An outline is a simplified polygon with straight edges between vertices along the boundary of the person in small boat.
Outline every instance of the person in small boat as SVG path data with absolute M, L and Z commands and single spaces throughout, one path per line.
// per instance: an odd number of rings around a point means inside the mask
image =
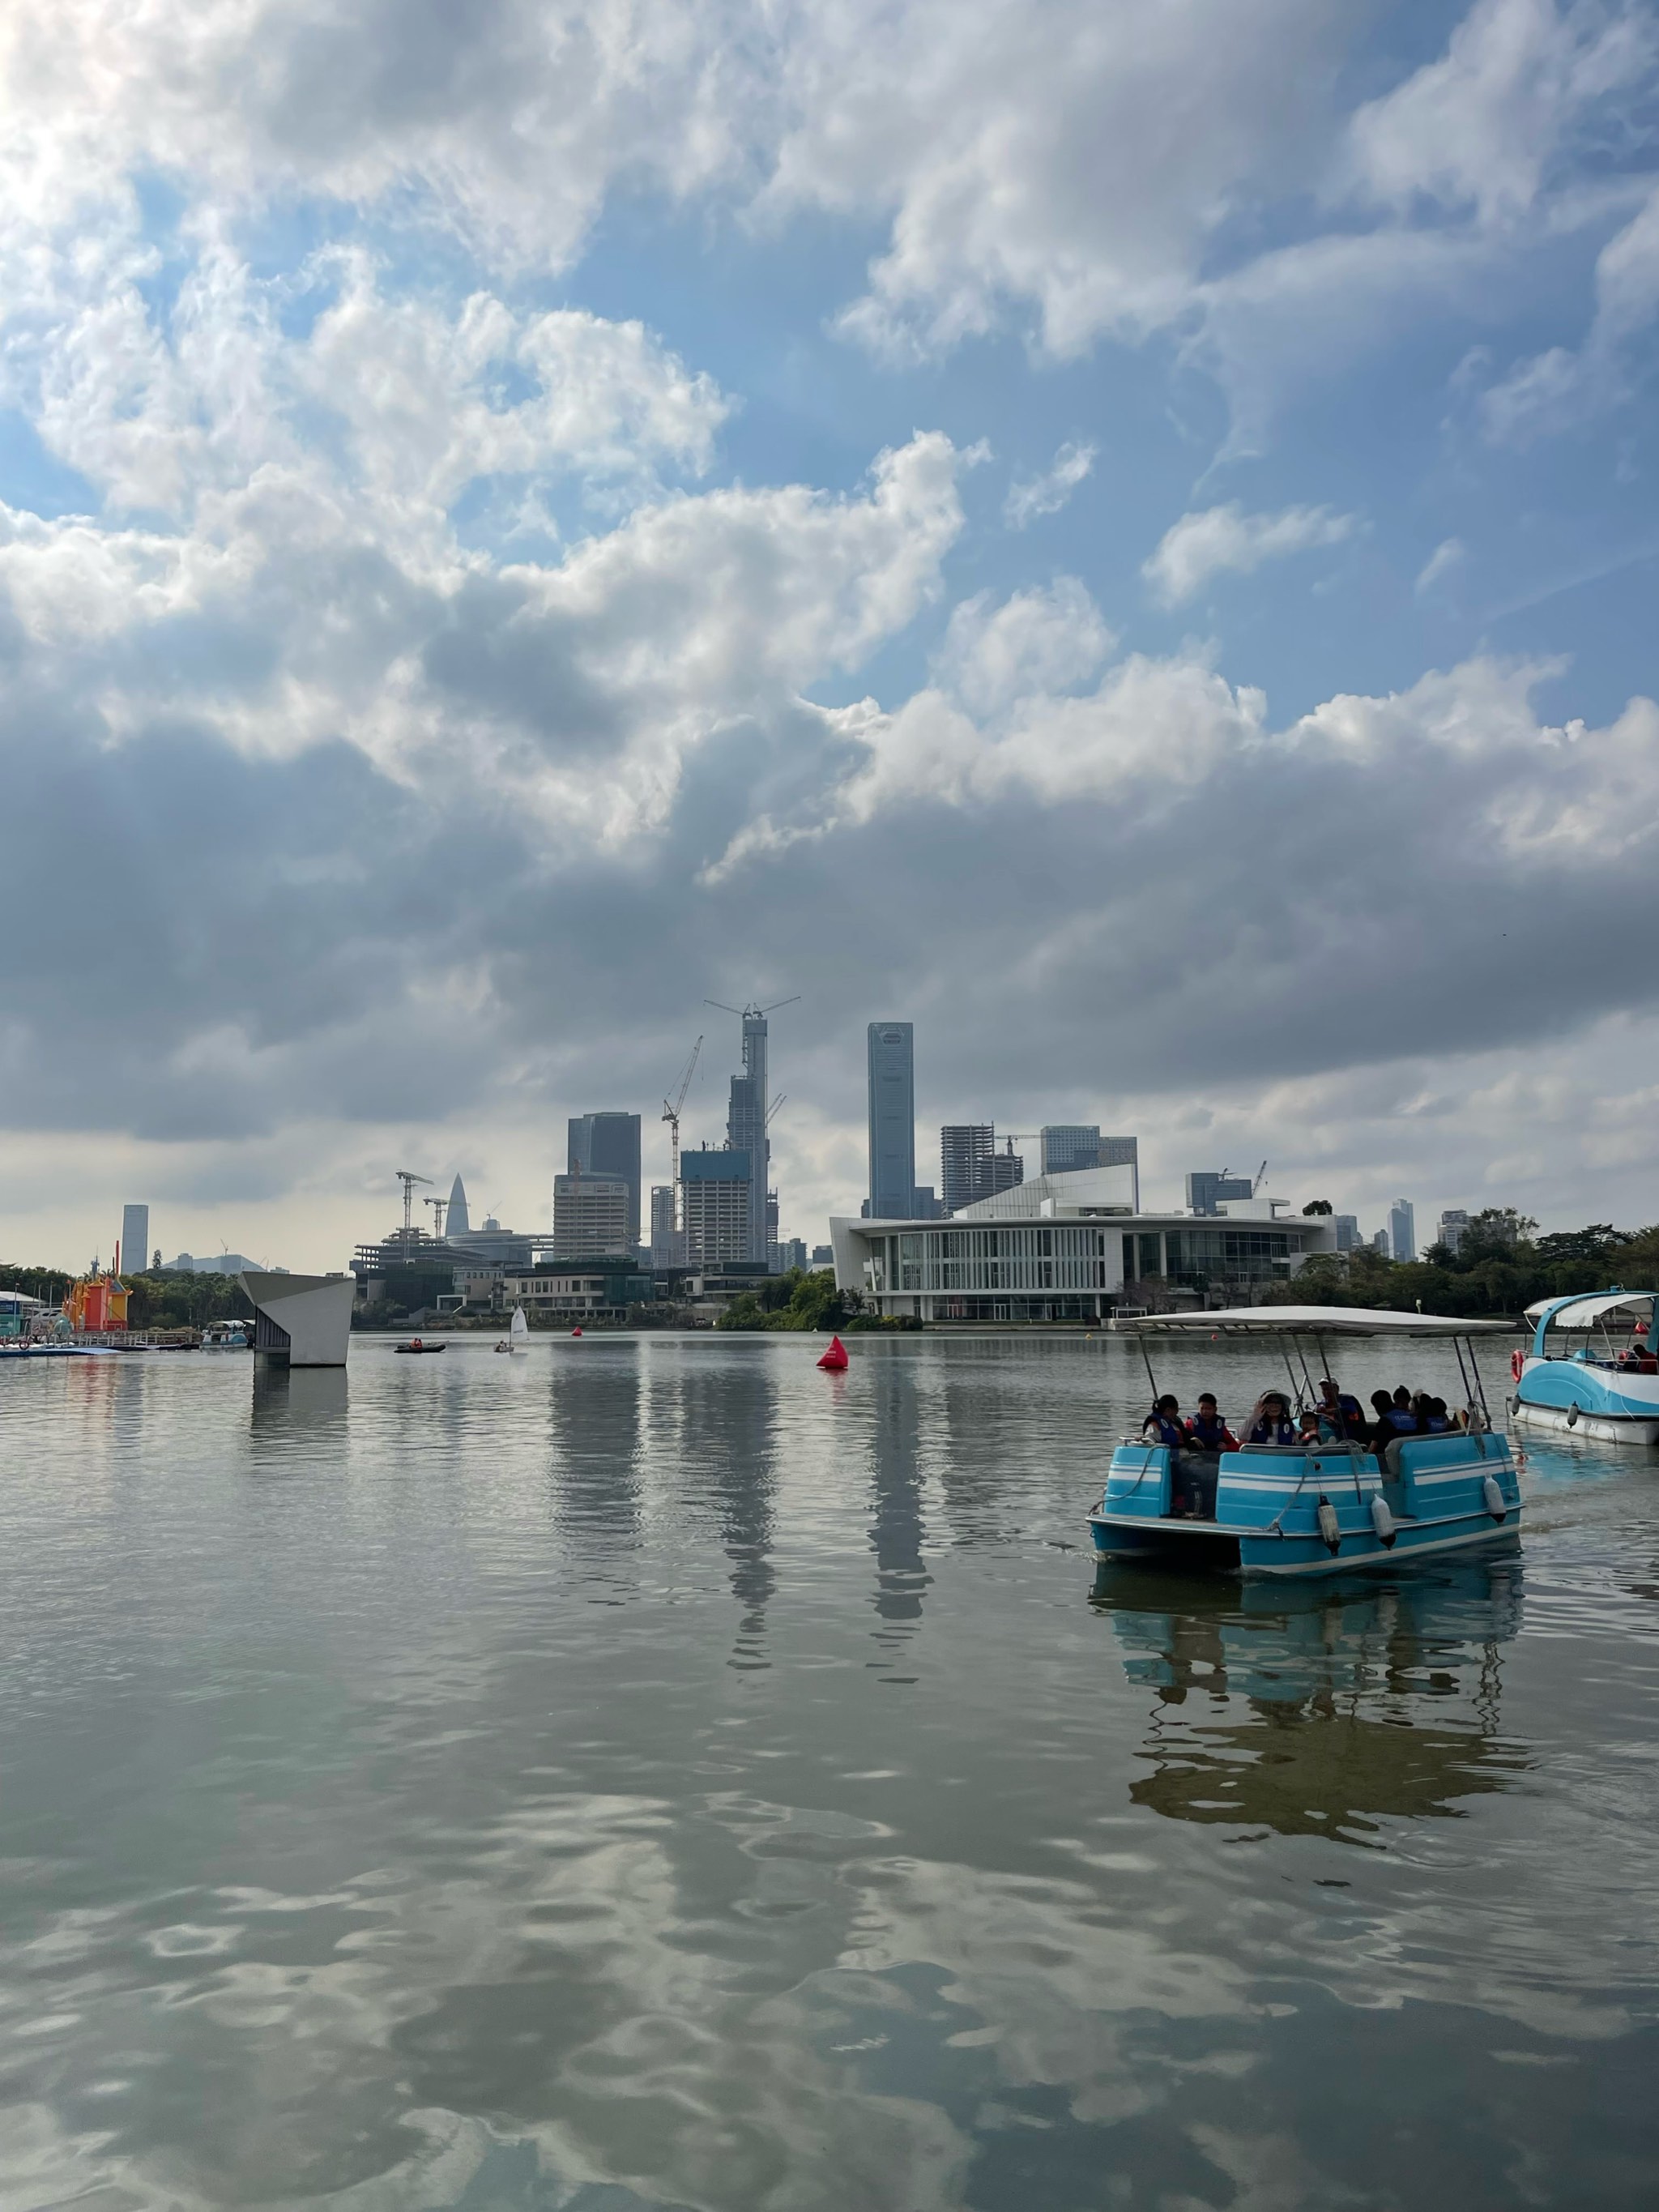
M 1322 1419 L 1319 1410 L 1310 1407 L 1304 1410 L 1297 1418 L 1298 1441 L 1307 1446 L 1334 1440 L 1335 1431 L 1329 1422 Z
M 1188 1449 L 1203 1453 L 1238 1449 L 1237 1441 L 1218 1413 L 1218 1401 L 1213 1394 L 1203 1393 L 1198 1399 L 1196 1413 L 1186 1422 Z
M 1187 1435 L 1181 1419 L 1178 1401 L 1172 1394 L 1166 1394 L 1157 1401 L 1154 1407 L 1143 1422 L 1142 1436 L 1152 1443 L 1178 1449 L 1187 1442 Z
M 1416 1433 L 1431 1433 L 1430 1425 L 1433 1401 L 1429 1393 L 1420 1391 L 1413 1395 L 1410 1402 L 1410 1409 L 1413 1416 Z
M 1401 1435 L 1415 1433 L 1415 1418 L 1410 1411 L 1409 1402 L 1402 1408 L 1388 1392 L 1379 1389 L 1370 1394 L 1370 1401 L 1376 1418 L 1370 1425 L 1370 1443 L 1379 1455 Z
M 1436 1434 L 1450 1432 L 1453 1425 L 1448 1409 L 1447 1401 L 1442 1397 L 1435 1396 L 1429 1399 L 1425 1420 L 1425 1432 Z
M 1332 1377 L 1326 1376 L 1320 1382 L 1320 1413 L 1331 1424 L 1334 1436 L 1340 1438 L 1352 1437 L 1364 1442 L 1369 1434 L 1362 1405 L 1352 1395 L 1341 1390 Z
M 1242 1443 L 1246 1448 L 1253 1444 L 1293 1444 L 1298 1441 L 1298 1429 L 1291 1418 L 1288 1401 L 1282 1393 L 1268 1391 L 1259 1399 L 1243 1432 Z

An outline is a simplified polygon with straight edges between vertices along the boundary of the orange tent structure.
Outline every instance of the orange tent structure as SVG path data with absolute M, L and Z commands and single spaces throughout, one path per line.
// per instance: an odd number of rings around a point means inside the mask
M 64 1309 L 74 1332 L 93 1334 L 126 1329 L 129 1291 L 114 1274 L 98 1271 L 73 1283 Z

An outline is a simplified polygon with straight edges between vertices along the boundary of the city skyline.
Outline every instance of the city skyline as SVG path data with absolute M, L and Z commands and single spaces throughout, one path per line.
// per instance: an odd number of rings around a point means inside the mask
M 1037 38 L 1012 0 L 684 16 L 577 0 L 570 33 L 600 75 L 574 104 L 534 0 L 496 10 L 328 11 L 124 9 L 38 9 L 7 77 L 0 579 L 7 614 L 0 1248 L 28 1255 L 112 1248 L 121 1202 L 145 1191 L 167 1249 L 231 1243 L 323 1264 L 376 1216 L 391 1171 L 422 1162 L 520 1222 L 546 1204 L 563 1121 L 599 1104 L 653 1113 L 701 1030 L 722 1037 L 716 1090 L 688 1101 L 688 1135 L 724 1138 L 736 1041 L 702 1005 L 802 1000 L 778 1026 L 772 1170 L 787 1234 L 867 1191 L 864 1030 L 885 1014 L 918 1024 L 917 1120 L 1139 1131 L 1147 1195 L 1200 1164 L 1272 1159 L 1271 1187 L 1376 1215 L 1402 1189 L 1427 1212 L 1496 1199 L 1564 1225 L 1642 1211 L 1659 997 L 1606 946 L 1650 941 L 1659 823 L 1659 683 L 1650 637 L 1659 456 L 1655 40 L 1624 0 L 1457 0 L 1448 9 L 1056 7 Z

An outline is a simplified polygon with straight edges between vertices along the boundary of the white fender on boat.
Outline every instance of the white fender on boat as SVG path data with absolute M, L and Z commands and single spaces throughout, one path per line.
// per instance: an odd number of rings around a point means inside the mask
M 1376 1534 L 1385 1548 L 1391 1548 L 1396 1539 L 1396 1528 L 1394 1516 L 1385 1498 L 1378 1492 L 1372 1494 L 1370 1503 L 1370 1516 Z
M 1499 1484 L 1492 1475 L 1489 1474 L 1484 1478 L 1482 1486 L 1484 1503 L 1488 1512 L 1497 1520 L 1501 1522 L 1505 1516 L 1507 1509 Z
M 1327 1498 L 1322 1498 L 1317 1507 L 1316 1518 L 1320 1536 L 1333 1554 L 1338 1551 L 1340 1540 L 1340 1526 L 1335 1509 Z

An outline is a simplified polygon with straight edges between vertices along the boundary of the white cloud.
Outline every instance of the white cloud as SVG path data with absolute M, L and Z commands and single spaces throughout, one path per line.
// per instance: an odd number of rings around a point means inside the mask
M 1092 472 L 1099 448 L 1092 442 L 1066 442 L 1059 447 L 1050 468 L 1035 477 L 1016 479 L 1011 485 L 1004 507 L 1005 520 L 1012 529 L 1023 530 L 1036 519 L 1059 511 Z
M 1598 256 L 1595 274 L 1595 312 L 1581 349 L 1553 347 L 1520 364 L 1483 396 L 1480 410 L 1486 434 L 1495 442 L 1521 443 L 1535 435 L 1570 426 L 1627 398 L 1635 387 L 1634 342 L 1647 334 L 1659 313 L 1659 192 L 1656 188 L 1631 222 L 1611 240 Z
M 1512 220 L 1533 207 L 1564 147 L 1608 99 L 1638 84 L 1653 66 L 1655 31 L 1646 11 L 1578 0 L 1479 0 L 1450 35 L 1446 54 L 1357 112 L 1349 131 L 1347 159 L 1356 188 L 1406 208 L 1420 197 L 1471 210 L 1488 224 Z
M 1162 602 L 1171 608 L 1194 597 L 1221 573 L 1251 574 L 1265 562 L 1312 548 L 1338 544 L 1353 534 L 1358 518 L 1322 507 L 1291 507 L 1275 514 L 1246 514 L 1238 502 L 1186 514 L 1170 527 L 1141 568 Z
M 1415 580 L 1414 591 L 1419 597 L 1425 596 L 1445 581 L 1447 577 L 1462 568 L 1467 558 L 1466 549 L 1461 539 L 1454 536 L 1441 542 L 1431 554 Z

